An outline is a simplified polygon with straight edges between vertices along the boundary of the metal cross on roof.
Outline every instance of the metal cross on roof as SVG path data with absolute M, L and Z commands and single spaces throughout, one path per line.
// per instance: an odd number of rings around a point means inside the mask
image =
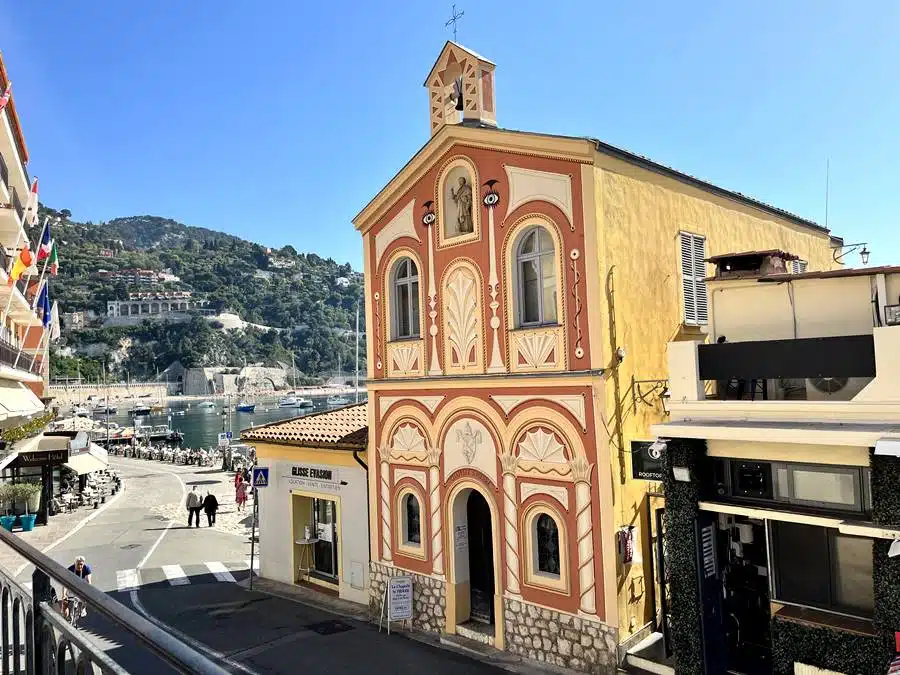
M 453 39 L 455 43 L 457 40 L 457 24 L 459 20 L 464 16 L 464 11 L 457 12 L 455 5 L 453 3 L 452 8 L 451 18 L 445 23 L 445 27 L 452 24 L 453 30 Z

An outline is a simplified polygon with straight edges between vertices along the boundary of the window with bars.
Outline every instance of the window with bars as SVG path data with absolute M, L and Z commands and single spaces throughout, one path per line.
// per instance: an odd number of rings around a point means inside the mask
M 708 321 L 708 311 L 707 292 L 704 280 L 706 276 L 705 249 L 705 237 L 683 232 L 680 234 L 684 324 L 691 325 L 705 325 Z
M 807 271 L 808 262 L 803 260 L 796 260 L 790 261 L 790 267 L 791 273 L 796 274 L 801 274 Z

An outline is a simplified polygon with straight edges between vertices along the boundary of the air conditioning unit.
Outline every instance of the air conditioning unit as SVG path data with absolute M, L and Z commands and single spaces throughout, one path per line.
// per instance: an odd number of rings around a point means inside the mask
M 773 397 L 777 400 L 798 400 L 825 401 L 829 400 L 846 401 L 852 400 L 867 385 L 871 382 L 871 378 L 825 377 L 797 379 L 780 379 L 775 384 Z

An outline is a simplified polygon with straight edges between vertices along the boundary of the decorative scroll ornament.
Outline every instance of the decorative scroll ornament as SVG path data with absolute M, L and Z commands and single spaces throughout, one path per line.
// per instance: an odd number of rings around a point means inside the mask
M 491 209 L 499 205 L 500 200 L 500 196 L 494 187 L 499 181 L 492 179 L 484 182 L 484 187 L 488 188 L 483 197 L 483 203 L 485 207 Z
M 578 293 L 578 285 L 581 279 L 581 275 L 578 269 L 577 262 L 580 257 L 580 251 L 577 249 L 571 249 L 570 256 L 571 261 L 570 265 L 573 275 L 573 284 L 571 293 L 573 297 L 573 327 L 575 334 L 575 345 L 574 354 L 577 359 L 584 358 L 584 350 L 581 344 L 583 337 L 580 321 L 582 310 L 582 305 L 580 297 Z
M 433 237 L 434 225 L 437 219 L 434 209 L 434 202 L 430 200 L 424 203 L 425 212 L 422 217 L 422 222 L 428 232 L 428 279 L 429 317 L 430 321 L 429 334 L 431 342 L 430 360 L 427 371 L 428 375 L 433 376 L 441 374 L 439 363 L 437 340 L 438 329 L 436 324 L 437 312 L 437 293 L 435 281 Z
M 374 294 L 375 315 L 374 317 L 375 341 L 375 352 L 376 360 L 375 364 L 376 370 L 381 370 L 383 365 L 381 358 L 380 323 L 380 294 L 377 290 Z
M 488 210 L 489 224 L 489 276 L 488 289 L 490 296 L 489 306 L 491 310 L 490 328 L 492 332 L 491 351 L 488 372 L 495 373 L 506 372 L 499 346 L 498 331 L 500 327 L 500 321 L 498 314 L 500 303 L 498 299 L 499 281 L 497 272 L 494 215 L 494 210 L 500 201 L 500 196 L 495 186 L 499 181 L 492 179 L 483 184 L 487 189 L 483 196 L 483 203 Z
M 435 223 L 436 219 L 436 215 L 433 208 L 434 203 L 431 199 L 423 204 L 424 212 L 422 218 L 422 222 L 425 227 L 429 227 Z

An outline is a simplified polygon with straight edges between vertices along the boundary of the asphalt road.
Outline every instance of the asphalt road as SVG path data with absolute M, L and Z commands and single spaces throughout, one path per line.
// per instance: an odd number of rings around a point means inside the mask
M 111 462 L 122 475 L 126 485 L 123 496 L 48 554 L 63 565 L 71 564 L 76 555 L 84 555 L 92 567 L 94 585 L 128 607 L 190 642 L 231 672 L 248 675 L 301 673 L 306 669 L 319 673 L 368 673 L 372 672 L 450 674 L 499 672 L 491 666 L 395 634 L 389 637 L 370 624 L 343 618 L 316 608 L 249 590 L 237 583 L 249 576 L 249 540 L 205 527 L 191 528 L 175 524 L 154 512 L 154 506 L 182 501 L 191 484 L 220 478 L 206 469 L 159 464 L 151 461 L 111 458 Z M 80 624 L 125 670 L 136 675 L 166 675 L 177 672 L 146 649 L 136 637 L 92 611 Z M 32 570 L 24 569 L 19 576 L 26 581 Z

